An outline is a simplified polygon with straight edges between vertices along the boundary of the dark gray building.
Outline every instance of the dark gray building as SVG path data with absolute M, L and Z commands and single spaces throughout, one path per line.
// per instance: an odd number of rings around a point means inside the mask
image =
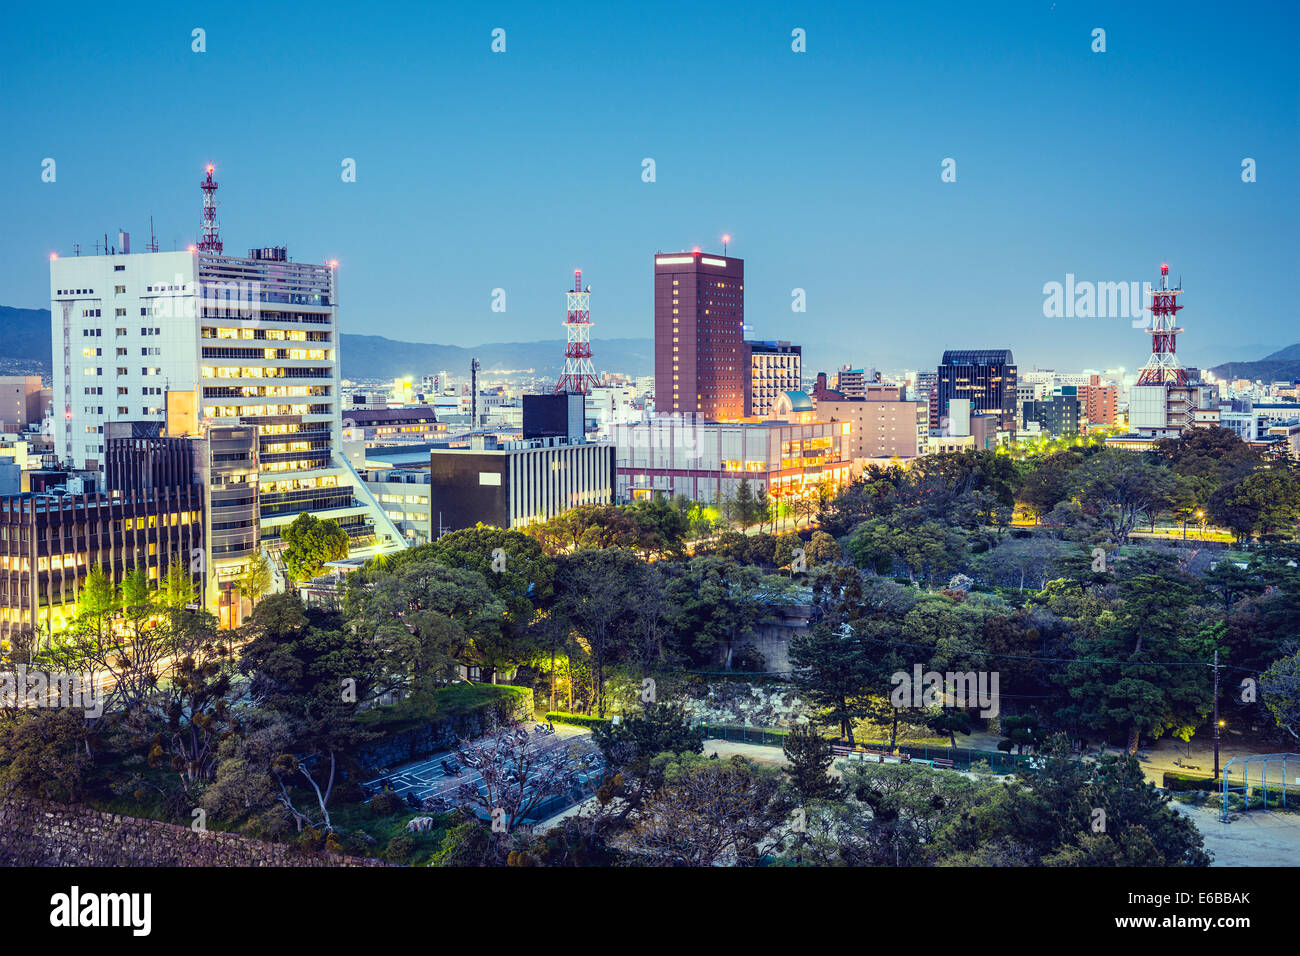
M 991 414 L 997 416 L 1000 429 L 1014 434 L 1016 427 L 1016 410 L 1017 369 L 1010 349 L 989 349 L 985 350 L 946 350 L 936 371 L 935 385 L 930 392 L 930 428 L 934 431 L 941 431 L 948 416 L 948 403 L 954 399 L 970 399 L 973 414 Z

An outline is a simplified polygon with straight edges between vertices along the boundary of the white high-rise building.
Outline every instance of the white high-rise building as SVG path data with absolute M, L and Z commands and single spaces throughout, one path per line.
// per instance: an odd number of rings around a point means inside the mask
M 283 527 L 305 511 L 340 522 L 353 541 L 353 554 L 369 554 L 404 547 L 404 539 L 341 453 L 339 330 L 336 265 L 292 262 L 283 248 L 255 249 L 245 258 L 191 248 L 187 251 L 106 254 L 52 259 L 50 269 L 54 383 L 55 452 L 70 468 L 103 470 L 106 423 L 116 421 L 168 421 L 170 432 L 214 424 L 255 424 L 259 437 L 259 511 L 263 546 L 275 550 Z

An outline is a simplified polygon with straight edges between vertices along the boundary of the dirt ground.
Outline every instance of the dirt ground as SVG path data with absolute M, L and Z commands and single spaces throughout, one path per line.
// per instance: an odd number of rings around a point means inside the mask
M 1300 813 L 1286 813 L 1257 810 L 1232 815 L 1229 823 L 1220 822 L 1218 811 L 1213 807 L 1182 804 L 1175 801 L 1169 805 L 1178 812 L 1190 817 L 1204 838 L 1205 848 L 1214 854 L 1213 865 L 1219 867 L 1300 866 Z

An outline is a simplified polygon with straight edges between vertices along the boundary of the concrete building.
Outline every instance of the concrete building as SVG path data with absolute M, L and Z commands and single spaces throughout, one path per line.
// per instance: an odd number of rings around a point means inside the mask
M 45 418 L 44 395 L 49 393 L 43 389 L 40 376 L 0 376 L 0 432 L 20 432 L 33 425 L 39 427 Z
M 1113 426 L 1118 420 L 1118 394 L 1116 386 L 1112 384 L 1102 384 L 1100 375 L 1092 374 L 1087 384 L 1077 386 L 1077 394 L 1083 406 L 1084 421 L 1089 425 L 1098 426 Z
M 415 546 L 431 541 L 430 498 L 431 471 L 426 467 L 421 469 L 405 468 L 370 468 L 360 471 L 361 476 L 388 516 L 403 534 L 409 544 Z M 427 458 L 427 448 L 424 453 Z
M 867 389 L 869 385 L 878 383 L 880 378 L 879 374 L 875 369 L 867 368 L 849 369 L 845 368 L 838 372 L 834 388 L 850 399 L 863 399 L 867 397 Z
M 447 425 L 438 421 L 433 407 L 426 405 L 392 408 L 355 405 L 344 410 L 342 416 L 342 425 L 345 433 L 344 440 L 360 439 L 368 444 L 396 444 L 409 442 L 418 443 L 437 440 L 447 435 Z
M 928 404 L 920 402 L 905 401 L 901 386 L 875 384 L 865 388 L 861 399 L 821 400 L 817 401 L 817 418 L 822 421 L 849 424 L 849 430 L 840 437 L 844 456 L 852 460 L 886 458 L 913 459 L 924 452 L 928 435 Z
M 431 448 L 428 490 L 431 534 L 435 538 L 445 531 L 471 527 L 481 523 L 507 529 L 546 521 L 580 505 L 612 503 L 614 491 L 614 447 L 609 442 L 584 440 L 585 396 L 579 392 L 523 396 L 522 439 L 502 440 L 496 435 L 472 435 L 467 446 Z
M 612 503 L 614 490 L 614 446 L 607 442 L 568 443 L 558 438 L 552 438 L 498 442 L 494 436 L 476 436 L 469 447 L 431 450 L 429 503 L 432 526 L 444 531 L 473 527 L 479 523 L 502 528 L 518 528 L 548 520 L 581 505 Z
M 702 415 L 709 421 L 735 420 L 746 416 L 745 390 L 748 373 L 743 335 L 744 315 L 744 260 L 694 253 L 656 254 L 654 264 L 655 409 L 660 414 Z
M 338 339 L 338 277 L 335 265 L 292 262 L 283 248 L 253 249 L 246 258 L 191 248 L 187 251 L 53 258 L 50 265 L 55 410 L 55 451 L 73 470 L 102 471 L 105 459 L 105 425 L 118 421 L 167 422 L 169 436 L 198 435 L 204 425 L 252 425 L 259 433 L 261 544 L 278 550 L 281 529 L 304 511 L 337 521 L 350 536 L 353 554 L 372 554 L 404 546 L 403 538 L 342 455 Z
M 744 404 L 746 417 L 769 418 L 780 393 L 801 390 L 801 346 L 785 341 L 746 341 L 744 345 L 747 359 L 748 374 L 745 379 Z
M 1083 405 L 1076 392 L 1077 386 L 1062 386 L 1058 392 L 1046 399 L 1024 402 L 1022 409 L 1022 418 L 1024 423 L 1037 422 L 1043 432 L 1052 437 L 1080 435 L 1082 425 L 1086 420 L 1083 413 Z

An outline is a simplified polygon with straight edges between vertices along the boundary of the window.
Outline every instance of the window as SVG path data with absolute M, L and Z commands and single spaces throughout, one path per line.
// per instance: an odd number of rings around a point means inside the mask
M 115 288 L 115 294 L 124 294 L 126 291 L 126 287 L 123 285 L 116 285 Z

